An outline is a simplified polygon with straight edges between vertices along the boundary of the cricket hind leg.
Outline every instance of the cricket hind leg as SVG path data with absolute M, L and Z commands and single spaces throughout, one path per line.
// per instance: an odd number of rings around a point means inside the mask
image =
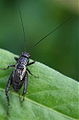
M 8 109 L 7 113 L 9 116 L 9 107 L 10 105 L 9 94 L 10 87 L 12 83 L 12 74 L 11 74 L 7 84 L 5 89 L 5 93 L 7 100 L 8 105 Z
M 27 71 L 23 79 L 24 80 L 24 84 L 23 82 L 24 86 L 22 96 L 23 96 L 23 100 L 21 101 L 24 101 L 24 97 L 27 92 L 28 82 L 28 74 Z
M 11 84 L 11 80 L 9 78 L 9 80 L 6 87 L 5 92 L 7 98 L 8 104 L 9 105 L 10 104 L 9 99 L 9 92 Z

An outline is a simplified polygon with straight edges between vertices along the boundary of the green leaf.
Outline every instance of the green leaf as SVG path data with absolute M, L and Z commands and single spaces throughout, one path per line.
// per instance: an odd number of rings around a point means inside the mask
M 79 83 L 72 79 L 63 75 L 60 73 L 52 69 L 45 65 L 38 62 L 35 63 L 35 64 L 29 67 L 30 70 L 35 76 L 39 76 L 36 78 L 34 77 L 29 75 L 29 79 L 28 92 L 25 97 L 25 100 L 22 104 L 20 100 L 19 101 L 19 97 L 18 93 L 12 92 L 12 89 L 10 92 L 10 100 L 9 115 L 7 115 L 8 105 L 7 107 L 7 102 L 5 94 L 5 87 L 12 69 L 4 71 L 1 70 L 0 73 L 0 120 L 7 120 L 5 119 L 12 120 L 74 120 L 79 119 L 79 91 L 78 93 L 79 87 Z M 0 68 L 7 67 L 7 65 L 16 63 L 15 62 L 14 57 L 15 55 L 7 51 L 0 49 Z

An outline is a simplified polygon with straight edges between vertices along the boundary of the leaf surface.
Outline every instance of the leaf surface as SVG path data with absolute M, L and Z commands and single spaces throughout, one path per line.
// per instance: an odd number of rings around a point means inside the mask
M 11 90 L 10 93 L 10 100 L 9 115 L 7 115 L 8 105 L 7 107 L 7 102 L 5 94 L 5 87 L 7 83 L 9 77 L 11 73 L 12 69 L 4 71 L 0 70 L 0 120 L 78 120 L 79 118 L 79 83 L 76 81 L 52 69 L 45 65 L 38 62 L 37 62 L 33 65 L 29 66 L 30 71 L 36 76 L 38 77 L 36 78 L 33 76 L 29 75 L 29 80 L 28 91 L 25 97 L 25 101 L 22 103 L 19 98 L 19 94 L 18 94 Z M 15 64 L 16 63 L 14 59 L 15 55 L 7 51 L 0 49 L 0 68 L 4 68 L 8 66 L 7 65 Z

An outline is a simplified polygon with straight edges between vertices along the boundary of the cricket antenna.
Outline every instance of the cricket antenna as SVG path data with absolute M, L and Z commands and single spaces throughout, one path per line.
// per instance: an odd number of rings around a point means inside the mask
M 20 17 L 20 19 L 22 27 L 24 39 L 24 43 L 25 41 L 26 43 L 26 39 L 24 26 L 23 22 L 22 15 L 20 8 L 18 8 L 19 13 Z M 25 49 L 25 43 L 24 44 L 24 51 Z
M 52 30 L 48 33 L 42 38 L 33 45 L 30 50 L 35 47 L 46 38 L 50 35 L 55 32 L 65 24 L 70 20 L 71 20 L 72 17 L 68 17 L 67 19 L 62 22 L 62 23 L 58 25 Z

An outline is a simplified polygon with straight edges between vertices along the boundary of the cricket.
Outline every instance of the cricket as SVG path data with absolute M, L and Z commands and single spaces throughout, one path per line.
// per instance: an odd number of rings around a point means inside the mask
M 10 88 L 11 86 L 14 90 L 14 91 L 18 93 L 21 88 L 23 87 L 23 91 L 22 96 L 23 96 L 27 93 L 28 83 L 28 74 L 29 74 L 33 75 L 29 69 L 28 70 L 28 66 L 29 66 L 35 63 L 35 61 L 29 62 L 31 56 L 30 55 L 28 52 L 24 51 L 18 58 L 16 57 L 14 58 L 16 62 L 16 64 L 14 65 L 8 65 L 8 67 L 6 68 L 0 68 L 0 70 L 6 70 L 10 68 L 11 67 L 15 68 L 14 69 L 11 74 L 9 78 L 5 89 L 5 93 L 8 103 L 8 105 L 10 105 L 9 94 Z M 52 30 L 42 38 L 34 44 L 31 48 L 31 49 L 36 46 L 42 41 L 46 38 L 51 34 L 55 32 L 55 31 L 61 27 L 71 19 L 71 17 L 68 18 L 64 20 L 66 21 L 62 21 L 64 22 L 58 25 Z M 20 8 L 18 11 L 19 11 L 20 18 L 23 32 L 24 40 L 25 42 L 25 33 L 22 17 Z

